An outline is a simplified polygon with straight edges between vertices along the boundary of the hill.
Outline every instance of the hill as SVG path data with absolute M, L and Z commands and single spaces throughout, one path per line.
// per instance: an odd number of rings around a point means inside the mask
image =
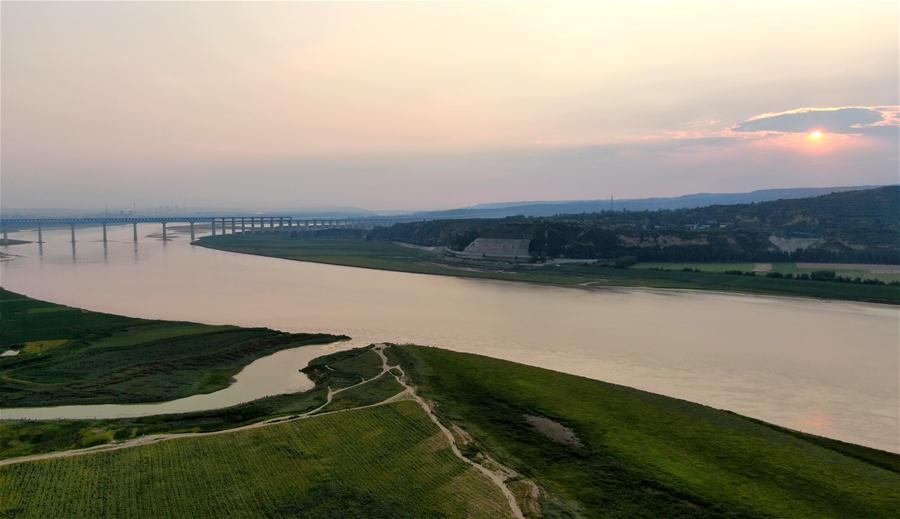
M 767 189 L 740 193 L 701 193 L 670 197 L 659 197 L 639 199 L 615 199 L 544 201 L 526 201 L 477 204 L 469 207 L 440 211 L 428 211 L 416 212 L 413 216 L 430 219 L 459 218 L 502 218 L 512 216 L 550 216 L 564 214 L 609 211 L 611 207 L 619 211 L 636 211 L 691 208 L 715 205 L 752 203 L 785 199 L 804 198 L 839 192 L 866 189 L 876 186 L 846 186 L 840 187 Z
M 609 211 L 536 218 L 470 219 L 436 220 L 401 224 L 371 231 L 370 238 L 398 241 L 427 246 L 442 246 L 461 251 L 478 238 L 531 239 L 529 252 L 535 259 L 558 258 L 588 259 L 633 256 L 639 261 L 698 261 L 702 262 L 791 261 L 881 263 L 899 264 L 900 258 L 900 185 L 834 193 L 816 197 L 730 205 L 715 205 L 699 208 L 651 211 Z

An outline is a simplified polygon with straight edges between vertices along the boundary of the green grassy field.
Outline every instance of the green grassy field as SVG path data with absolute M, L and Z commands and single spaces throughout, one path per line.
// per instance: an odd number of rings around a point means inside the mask
M 221 389 L 229 385 L 233 375 L 255 359 L 285 348 L 336 341 L 341 337 L 322 334 L 288 334 L 262 328 L 247 329 L 229 326 L 210 326 L 190 323 L 143 320 L 92 312 L 35 300 L 0 289 L 0 351 L 15 350 L 19 355 L 0 357 L 0 407 L 15 407 L 99 403 L 122 403 L 162 401 Z
M 826 281 L 812 281 L 767 278 L 763 275 L 751 276 L 738 276 L 715 272 L 684 272 L 680 270 L 652 270 L 640 268 L 619 269 L 601 265 L 573 264 L 540 267 L 465 261 L 448 258 L 426 251 L 383 241 L 332 237 L 292 238 L 287 234 L 240 234 L 201 238 L 195 244 L 222 250 L 304 261 L 406 272 L 552 284 L 568 286 L 644 287 L 724 291 L 787 296 L 866 301 L 890 304 L 900 304 L 900 286 L 864 285 Z M 750 269 L 750 264 L 742 264 Z
M 845 268 L 838 265 L 831 265 L 816 268 L 802 267 L 795 263 L 772 263 L 771 272 L 798 274 L 804 273 L 809 274 L 818 270 L 834 270 L 836 275 L 853 278 L 858 277 L 862 279 L 873 279 L 886 282 L 900 281 L 900 274 L 863 270 L 856 268 Z M 696 269 L 705 272 L 719 273 L 736 270 L 747 272 L 755 270 L 757 263 L 671 263 L 647 262 L 638 264 L 631 268 L 643 269 L 681 270 L 685 268 Z
M 488 479 L 450 453 L 448 442 L 417 404 L 407 401 L 383 406 L 323 416 L 229 434 L 176 440 L 110 452 L 0 467 L 0 516 L 30 518 L 169 517 L 173 518 L 268 517 L 339 518 L 356 517 L 387 518 L 472 517 L 501 518 L 510 516 L 508 505 L 499 490 Z
M 641 269 L 651 269 L 680 270 L 687 268 L 700 270 L 704 272 L 721 273 L 732 270 L 751 271 L 756 267 L 756 263 L 692 263 L 674 262 L 670 263 L 666 262 L 641 262 L 630 268 Z
M 326 412 L 348 409 L 376 404 L 385 400 L 401 392 L 403 388 L 392 375 L 386 374 L 365 384 L 347 390 L 335 396 L 331 403 L 321 411 Z
M 402 362 L 423 396 L 435 402 L 438 415 L 461 426 L 475 439 L 466 449 L 471 455 L 483 451 L 533 480 L 548 492 L 542 503 L 545 512 L 559 516 L 614 517 L 895 517 L 900 505 L 900 456 L 793 432 L 708 407 L 611 384 L 479 356 L 423 347 L 404 346 L 388 349 L 390 359 Z M 539 431 L 526 420 L 526 415 L 545 417 L 571 429 L 583 445 L 565 444 Z

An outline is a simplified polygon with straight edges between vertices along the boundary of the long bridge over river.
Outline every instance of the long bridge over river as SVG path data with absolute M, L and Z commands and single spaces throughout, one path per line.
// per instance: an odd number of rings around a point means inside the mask
M 191 241 L 195 239 L 197 225 L 208 225 L 213 236 L 219 233 L 269 232 L 299 230 L 311 231 L 336 228 L 355 229 L 370 229 L 377 226 L 386 226 L 411 219 L 407 217 L 326 218 L 298 218 L 290 216 L 228 216 L 116 216 L 64 218 L 58 217 L 0 217 L 0 227 L 3 239 L 7 240 L 8 228 L 36 228 L 38 233 L 38 243 L 43 242 L 43 228 L 48 227 L 69 227 L 71 235 L 71 242 L 75 243 L 75 227 L 98 226 L 102 229 L 102 241 L 107 242 L 107 225 L 132 225 L 134 242 L 138 241 L 137 224 L 161 224 L 163 240 L 167 239 L 167 225 L 172 224 L 185 224 L 189 225 Z

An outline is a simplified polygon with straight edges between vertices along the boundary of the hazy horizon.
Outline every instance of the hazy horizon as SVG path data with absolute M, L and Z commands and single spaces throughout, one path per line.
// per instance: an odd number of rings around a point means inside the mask
M 375 210 L 445 209 L 493 202 L 648 197 L 779 188 L 895 184 L 900 166 L 900 73 L 896 2 L 823 2 L 730 4 L 582 3 L 473 4 L 161 3 L 2 3 L 1 203 L 4 208 L 60 207 L 76 209 L 184 204 L 190 207 L 354 207 Z

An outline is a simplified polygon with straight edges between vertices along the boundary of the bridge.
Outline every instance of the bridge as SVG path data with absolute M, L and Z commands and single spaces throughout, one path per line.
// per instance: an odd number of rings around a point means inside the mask
M 137 225 L 152 223 L 161 224 L 163 241 L 167 239 L 167 225 L 174 223 L 189 225 L 191 242 L 195 239 L 197 224 L 209 224 L 212 235 L 232 233 L 307 230 L 311 231 L 336 228 L 355 229 L 370 229 L 377 226 L 386 226 L 403 221 L 410 221 L 410 217 L 321 218 L 297 218 L 290 216 L 243 216 L 117 216 L 64 218 L 58 217 L 0 217 L 3 240 L 7 240 L 8 227 L 22 228 L 23 227 L 36 228 L 38 233 L 38 242 L 43 243 L 42 235 L 44 227 L 70 227 L 71 241 L 75 243 L 75 226 L 100 226 L 102 230 L 102 241 L 107 243 L 107 225 L 132 225 L 134 242 L 138 241 Z

